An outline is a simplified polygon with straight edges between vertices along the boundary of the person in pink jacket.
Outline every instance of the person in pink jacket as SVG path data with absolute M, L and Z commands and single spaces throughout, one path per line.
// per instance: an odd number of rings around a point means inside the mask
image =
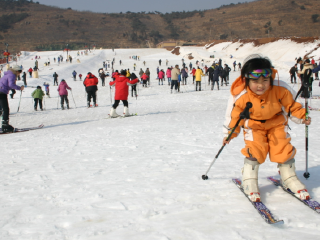
M 163 82 L 165 74 L 162 68 L 159 72 L 158 76 L 159 80 L 159 86 L 160 84 L 160 80 L 163 86 Z
M 169 66 L 166 72 L 166 75 L 168 80 L 168 84 L 170 87 L 171 83 L 171 69 Z
M 67 84 L 65 80 L 63 79 L 62 79 L 59 85 L 57 90 L 59 93 L 61 100 L 61 109 L 64 110 L 64 101 L 65 101 L 67 105 L 67 109 L 69 109 L 68 93 L 67 89 L 72 90 Z

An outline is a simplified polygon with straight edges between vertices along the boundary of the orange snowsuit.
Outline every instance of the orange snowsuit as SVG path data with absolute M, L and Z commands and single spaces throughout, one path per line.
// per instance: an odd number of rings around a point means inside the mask
M 247 102 L 251 102 L 253 106 L 250 110 L 250 119 L 243 119 L 231 137 L 231 139 L 237 136 L 240 132 L 240 127 L 243 127 L 244 134 L 245 146 L 240 152 L 247 157 L 256 158 L 260 164 L 264 162 L 269 152 L 270 162 L 283 163 L 293 158 L 296 154 L 296 150 L 290 143 L 291 138 L 288 132 L 288 114 L 290 110 L 292 120 L 297 123 L 302 123 L 302 119 L 305 119 L 305 110 L 300 103 L 295 101 L 291 92 L 286 88 L 286 84 L 278 80 L 274 80 L 274 86 L 272 86 L 262 95 L 257 95 L 251 91 L 249 87 L 245 87 L 245 81 L 240 77 L 235 80 L 231 87 L 232 99 L 229 100 L 229 105 L 227 109 L 225 126 L 227 126 L 229 134 L 239 118 L 240 113 L 245 109 Z

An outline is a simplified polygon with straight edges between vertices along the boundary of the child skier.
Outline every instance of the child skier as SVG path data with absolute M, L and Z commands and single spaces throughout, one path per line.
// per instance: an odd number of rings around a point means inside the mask
M 42 111 L 43 111 L 42 102 L 43 96 L 45 95 L 41 88 L 41 86 L 37 86 L 37 89 L 33 91 L 34 92 L 30 95 L 34 98 L 34 110 L 37 111 L 37 106 L 39 102 L 39 106 L 41 110 Z
M 45 86 L 46 95 L 49 97 L 50 97 L 49 88 L 50 84 L 49 86 L 49 83 L 44 82 L 43 86 Z
M 143 73 L 141 77 L 141 78 L 143 82 L 143 86 L 142 84 L 143 87 L 147 87 L 147 85 L 148 77 L 146 73 Z
M 299 102 L 295 102 L 293 94 L 288 90 L 289 86 L 285 83 L 279 80 L 274 80 L 275 74 L 269 59 L 258 54 L 254 54 L 246 58 L 241 72 L 241 76 L 236 79 L 232 85 L 231 90 L 231 95 L 227 109 L 225 126 L 229 129 L 225 129 L 225 136 L 227 136 L 236 123 L 239 118 L 240 113 L 245 109 L 247 102 L 251 102 L 253 106 L 250 110 L 250 119 L 242 120 L 231 137 L 231 139 L 237 136 L 240 132 L 240 127 L 243 127 L 244 133 L 245 146 L 241 151 L 245 157 L 242 172 L 242 186 L 245 192 L 253 202 L 260 202 L 260 195 L 258 185 L 258 171 L 260 164 L 264 163 L 268 153 L 271 162 L 277 162 L 283 186 L 290 189 L 296 196 L 304 200 L 310 198 L 305 186 L 297 177 L 295 171 L 295 159 L 296 149 L 290 143 L 291 138 L 288 132 L 288 114 L 293 121 L 297 123 L 309 125 L 311 122 L 311 118 L 306 119 L 305 115 L 306 111 Z M 224 144 L 228 143 L 225 137 L 223 141 Z
M 68 93 L 67 89 L 72 90 L 68 85 L 64 79 L 62 79 L 59 85 L 57 90 L 59 93 L 61 100 L 61 108 L 62 110 L 66 109 L 64 107 L 64 101 L 65 101 L 67 105 L 67 109 L 69 109 Z
M 129 116 L 128 103 L 127 99 L 128 97 L 129 90 L 128 89 L 128 85 L 132 85 L 137 83 L 139 82 L 138 78 L 137 78 L 133 80 L 129 80 L 126 76 L 126 70 L 122 70 L 119 76 L 113 81 L 108 84 L 111 86 L 115 85 L 115 102 L 112 107 L 110 113 L 110 117 L 114 118 L 119 116 L 116 112 L 116 108 L 118 107 L 120 100 L 123 102 L 124 106 L 124 116 Z

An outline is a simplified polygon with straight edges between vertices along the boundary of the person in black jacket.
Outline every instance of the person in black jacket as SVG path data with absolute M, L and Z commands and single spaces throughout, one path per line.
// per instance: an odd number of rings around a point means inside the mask
M 229 69 L 231 70 L 225 63 L 225 67 L 221 72 L 221 86 L 223 86 L 223 81 L 225 81 L 225 85 L 227 86 L 227 77 L 229 74 Z
M 209 67 L 206 72 L 208 75 L 208 85 L 210 85 L 210 81 L 214 80 L 213 79 L 214 68 L 214 64 L 211 64 L 213 65 Z
M 226 78 L 228 84 L 229 82 L 229 73 L 230 73 L 232 69 L 227 65 L 229 64 L 225 64 L 225 68 L 224 69 L 226 72 L 227 73 Z
M 294 79 L 294 83 L 296 83 L 296 76 L 297 68 L 297 64 L 295 64 L 290 70 L 289 72 L 291 77 L 291 83 L 293 83 L 293 79 Z
M 138 95 L 137 94 L 136 84 L 132 85 L 131 86 L 131 94 L 133 98 L 135 95 L 136 99 Z M 139 78 L 134 74 L 136 73 L 131 73 L 130 77 L 129 78 L 130 80 L 134 80 Z
M 217 62 L 216 65 L 214 67 L 213 79 L 211 89 L 212 90 L 214 89 L 214 85 L 216 81 L 217 83 L 217 87 L 219 91 L 219 77 L 222 69 L 221 68 Z
M 26 74 L 26 72 L 23 72 L 22 77 L 22 81 L 24 82 L 24 86 L 27 87 Z
M 56 83 L 57 87 L 58 85 L 58 75 L 55 71 L 53 75 L 54 79 L 54 87 Z

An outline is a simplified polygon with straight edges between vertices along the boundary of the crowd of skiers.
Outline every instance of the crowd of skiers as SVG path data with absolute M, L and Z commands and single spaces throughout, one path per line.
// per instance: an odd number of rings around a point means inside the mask
M 181 67 L 177 64 L 166 69 L 160 68 L 162 61 L 160 58 L 157 70 L 157 77 L 158 85 L 163 85 L 166 80 L 171 89 L 171 93 L 176 92 L 180 92 L 180 85 L 195 84 L 195 91 L 201 91 L 201 82 L 203 77 L 207 76 L 208 80 L 205 84 L 211 85 L 211 91 L 216 87 L 219 91 L 219 86 L 228 85 L 229 81 L 229 74 L 232 69 L 226 64 L 222 64 L 222 60 L 214 61 L 211 66 L 207 67 L 202 60 L 196 62 L 196 67 L 190 62 L 187 67 L 186 62 L 182 58 Z M 123 101 L 125 107 L 124 114 L 129 116 L 128 103 L 129 85 L 131 88 L 131 97 L 137 97 L 137 89 L 136 84 L 141 83 L 143 88 L 151 85 L 150 72 L 148 66 L 144 71 L 141 67 L 137 76 L 128 69 L 114 70 L 115 58 L 111 62 L 112 68 L 112 73 L 106 72 L 107 67 L 110 67 L 110 62 L 108 62 L 109 66 L 103 61 L 103 67 L 98 70 L 99 77 L 101 81 L 101 86 L 105 88 L 105 81 L 107 77 L 111 77 L 110 86 L 115 86 L 116 90 L 115 101 L 110 112 L 110 117 L 117 117 L 116 109 L 120 101 Z M 94 107 L 98 106 L 97 102 L 98 78 L 90 72 L 88 72 L 83 82 L 87 95 L 87 107 Z M 320 67 L 314 60 L 297 58 L 297 62 L 290 70 L 291 82 L 296 84 L 296 73 L 301 80 L 302 75 L 306 69 L 319 69 Z M 57 71 L 53 73 L 53 86 L 58 86 L 58 90 L 60 98 L 61 109 L 69 108 L 68 90 L 72 90 L 63 78 L 59 84 Z M 46 94 L 50 98 L 49 83 L 45 82 L 43 85 L 45 88 L 45 94 L 42 90 L 40 85 L 32 94 L 34 101 L 34 110 L 38 109 L 43 110 L 43 105 L 42 100 Z M 14 66 L 3 76 L 20 79 L 20 73 L 22 73 L 22 79 L 25 87 L 27 86 L 26 73 L 22 71 L 22 66 Z M 6 90 L 11 91 L 10 97 L 13 98 L 15 91 L 23 89 L 14 84 L 10 89 L 5 89 L 2 94 L 0 88 L 0 96 L 4 100 L 0 100 L 2 106 L 2 113 L 7 112 L 8 104 L 3 94 L 8 94 Z M 73 80 L 76 81 L 78 76 L 82 82 L 82 73 L 78 74 L 75 70 L 72 73 Z M 38 60 L 36 60 L 34 68 L 29 68 L 28 72 L 32 77 L 32 72 L 38 70 Z M 241 72 L 241 63 L 233 62 L 234 72 L 236 69 L 236 65 Z M 315 71 L 315 80 L 319 80 L 318 71 Z M 7 114 L 2 114 L 4 117 L 4 121 L 8 120 Z M 4 129 L 8 126 L 8 122 L 4 122 Z M 57 61 L 62 61 L 63 57 L 59 56 Z M 132 56 L 132 59 L 138 60 L 140 58 Z M 168 65 L 168 59 L 165 64 Z
M 216 82 L 218 91 L 219 89 L 219 81 L 221 81 L 221 86 L 223 86 L 223 81 L 227 87 L 229 80 L 229 73 L 232 69 L 225 63 L 223 68 L 221 65 L 221 59 L 219 62 L 215 62 L 208 68 L 205 64 L 202 70 L 197 62 L 197 68 L 193 67 L 191 61 L 188 68 L 183 60 L 182 67 L 183 68 L 179 68 L 179 65 L 175 65 L 175 67 L 169 67 L 165 70 L 157 66 L 157 75 L 158 85 L 163 85 L 166 77 L 169 85 L 172 91 L 174 87 L 177 92 L 180 92 L 180 85 L 187 85 L 189 75 L 192 76 L 192 84 L 196 84 L 196 91 L 201 91 L 201 82 L 203 76 L 208 76 L 208 85 L 212 84 L 211 85 L 211 90 L 213 90 Z M 143 83 L 143 87 L 147 87 L 150 83 L 150 72 L 148 67 L 145 72 L 140 68 L 139 74 L 140 78 Z M 161 58 L 158 63 L 161 67 Z
M 303 59 L 300 57 L 298 58 L 296 58 L 296 62 L 295 65 L 291 67 L 289 71 L 291 84 L 292 83 L 297 83 L 297 77 L 301 80 L 306 69 L 319 69 L 320 63 L 319 61 L 319 66 L 316 62 L 313 57 L 311 60 L 309 58 L 305 59 Z M 319 75 L 317 70 L 314 71 L 314 76 L 313 80 L 319 80 Z

